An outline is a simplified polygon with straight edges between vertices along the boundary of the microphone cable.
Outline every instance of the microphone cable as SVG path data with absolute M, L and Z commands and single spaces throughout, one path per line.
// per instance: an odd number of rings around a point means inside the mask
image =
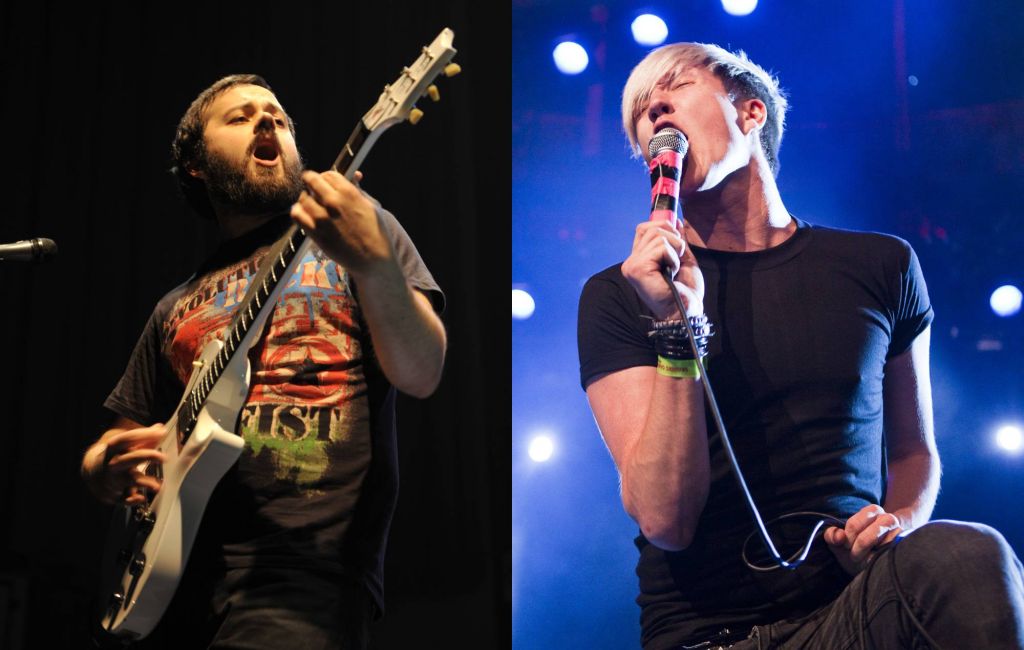
M 744 543 L 742 550 L 742 559 L 752 570 L 764 572 L 785 568 L 792 570 L 800 566 L 806 559 L 815 538 L 824 525 L 831 524 L 843 527 L 846 522 L 826 514 L 810 512 L 791 513 L 774 519 L 769 523 L 800 516 L 817 516 L 821 518 L 813 528 L 804 546 L 791 556 L 784 559 L 778 551 L 769 534 L 762 517 L 751 495 L 736 458 L 730 441 L 712 388 L 709 380 L 705 363 L 699 354 L 695 354 L 695 360 L 698 365 L 704 388 L 706 401 L 713 418 L 734 476 L 743 495 L 748 510 L 756 525 L 755 529 Z M 680 293 L 674 282 L 668 269 L 662 268 L 662 277 L 666 280 L 686 327 L 687 336 L 693 351 L 699 350 L 693 329 L 687 317 Z M 770 565 L 760 565 L 752 563 L 748 558 L 746 550 L 751 538 L 758 533 L 774 564 Z

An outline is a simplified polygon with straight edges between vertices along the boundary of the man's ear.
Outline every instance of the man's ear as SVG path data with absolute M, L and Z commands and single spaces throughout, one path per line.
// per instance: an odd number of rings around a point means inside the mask
M 755 129 L 760 130 L 766 122 L 767 118 L 767 108 L 764 102 L 756 98 L 750 98 L 740 102 L 738 109 L 741 131 L 746 135 Z

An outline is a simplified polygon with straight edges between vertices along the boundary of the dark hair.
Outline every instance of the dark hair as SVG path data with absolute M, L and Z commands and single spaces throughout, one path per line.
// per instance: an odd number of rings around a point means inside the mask
M 253 85 L 262 87 L 273 92 L 267 81 L 260 76 L 252 74 L 235 74 L 220 79 L 204 90 L 193 101 L 180 120 L 171 148 L 172 167 L 171 171 L 178 180 L 180 190 L 187 202 L 201 217 L 212 220 L 217 216 L 207 194 L 205 182 L 189 173 L 189 169 L 203 169 L 206 161 L 206 149 L 204 135 L 206 111 L 219 95 L 237 85 Z M 293 136 L 295 132 L 293 122 L 289 119 L 288 124 Z

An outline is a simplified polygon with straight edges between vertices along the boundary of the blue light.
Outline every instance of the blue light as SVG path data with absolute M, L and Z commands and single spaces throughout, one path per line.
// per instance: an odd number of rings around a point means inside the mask
M 522 320 L 529 318 L 533 313 L 535 309 L 535 302 L 531 295 L 524 290 L 520 289 L 512 289 L 512 318 Z
M 722 0 L 722 5 L 725 11 L 730 14 L 736 16 L 745 16 L 753 12 L 757 5 L 757 0 Z
M 1024 432 L 1019 426 L 1013 425 L 1004 425 L 998 429 L 995 435 L 996 443 L 1000 448 L 1007 452 L 1015 454 L 1020 453 L 1024 447 Z
M 631 25 L 631 30 L 635 41 L 640 45 L 653 46 L 660 45 L 666 40 L 668 33 L 668 29 L 666 23 L 659 17 L 652 14 L 642 14 L 635 19 Z
M 1013 285 L 1005 285 L 998 288 L 991 294 L 990 301 L 990 305 L 993 311 L 998 315 L 1004 317 L 1012 316 L 1020 312 L 1022 304 L 1022 291 Z
M 578 74 L 585 70 L 589 62 L 589 58 L 585 49 L 577 43 L 570 41 L 566 41 L 557 45 L 553 52 L 553 57 L 557 68 L 563 73 L 569 75 L 573 75 Z
M 552 457 L 554 450 L 554 442 L 548 435 L 538 435 L 533 438 L 529 444 L 528 453 L 532 460 L 539 463 L 548 461 Z

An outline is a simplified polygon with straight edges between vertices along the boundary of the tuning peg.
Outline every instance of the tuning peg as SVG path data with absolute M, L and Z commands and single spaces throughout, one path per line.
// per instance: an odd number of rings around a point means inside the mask
M 412 108 L 409 115 L 409 119 L 410 123 L 414 125 L 418 123 L 423 115 L 423 111 L 417 108 Z
M 450 63 L 444 68 L 443 72 L 446 77 L 451 77 L 456 75 L 461 71 L 461 67 L 456 63 Z
M 435 102 L 439 101 L 440 97 L 438 88 L 434 84 L 430 84 L 427 89 L 427 93 L 431 100 Z

